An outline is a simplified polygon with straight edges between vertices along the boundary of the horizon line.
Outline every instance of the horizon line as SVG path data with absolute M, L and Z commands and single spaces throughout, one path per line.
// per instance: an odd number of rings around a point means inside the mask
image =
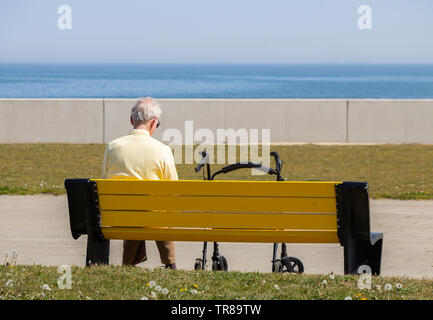
M 0 64 L 89 64 L 112 65 L 116 64 L 121 65 L 148 65 L 152 64 L 159 65 L 225 65 L 433 65 L 433 62 L 365 62 L 361 61 L 355 62 L 141 62 L 133 61 L 135 62 L 117 61 L 104 62 L 96 61 L 84 61 L 80 62 L 74 61 L 62 61 L 58 62 L 38 61 L 0 61 Z

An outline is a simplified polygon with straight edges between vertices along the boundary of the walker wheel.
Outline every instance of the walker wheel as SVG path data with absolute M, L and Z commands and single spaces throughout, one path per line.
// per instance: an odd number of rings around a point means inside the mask
M 277 260 L 273 266 L 272 267 L 272 272 L 279 273 L 283 272 L 283 265 L 281 261 L 282 260 Z
M 283 272 L 296 273 L 302 274 L 304 271 L 304 267 L 301 261 L 301 260 L 298 259 L 294 257 L 284 257 L 282 258 L 283 268 Z
M 228 271 L 228 264 L 226 258 L 223 256 L 217 256 L 219 257 L 214 260 L 213 259 L 212 270 L 215 271 Z
M 197 259 L 195 260 L 194 269 L 197 270 L 202 270 L 203 262 L 202 264 L 202 259 Z

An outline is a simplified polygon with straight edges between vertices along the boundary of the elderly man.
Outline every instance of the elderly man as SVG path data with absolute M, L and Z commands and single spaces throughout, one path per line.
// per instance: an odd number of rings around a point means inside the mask
M 130 121 L 133 128 L 128 135 L 116 139 L 108 143 L 106 147 L 102 172 L 102 178 L 115 179 L 139 179 L 162 180 L 178 180 L 178 178 L 173 155 L 169 147 L 161 142 L 151 137 L 160 124 L 159 118 L 161 113 L 161 110 L 158 102 L 151 98 L 140 98 L 134 105 L 131 111 Z M 140 241 L 124 240 L 123 245 L 123 254 L 122 265 L 135 265 L 147 260 L 146 252 L 145 241 Z M 164 241 L 156 241 L 160 256 L 161 261 L 167 268 L 176 269 L 175 258 L 175 249 L 174 242 Z

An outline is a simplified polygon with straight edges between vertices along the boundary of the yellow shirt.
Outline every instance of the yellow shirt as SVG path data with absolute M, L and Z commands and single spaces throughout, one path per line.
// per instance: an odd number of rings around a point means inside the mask
M 116 139 L 108 143 L 106 147 L 102 171 L 102 179 L 136 179 L 159 180 L 178 180 L 178 175 L 176 169 L 172 152 L 168 146 L 157 140 L 151 137 L 148 131 L 140 129 L 134 129 L 127 135 Z

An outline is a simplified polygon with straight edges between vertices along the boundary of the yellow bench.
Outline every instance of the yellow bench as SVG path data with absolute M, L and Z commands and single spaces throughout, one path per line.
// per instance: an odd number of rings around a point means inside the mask
M 277 243 L 340 243 L 344 248 L 344 270 L 346 274 L 357 273 L 359 265 L 368 265 L 374 274 L 380 274 L 380 269 L 383 234 L 370 232 L 368 192 L 366 183 L 348 182 L 300 182 L 278 181 L 206 181 L 202 180 L 174 181 L 75 179 L 67 179 L 64 184 L 67 190 L 71 230 L 74 240 L 84 233 L 88 235 L 86 264 L 109 264 L 109 239 L 140 240 L 239 242 Z

